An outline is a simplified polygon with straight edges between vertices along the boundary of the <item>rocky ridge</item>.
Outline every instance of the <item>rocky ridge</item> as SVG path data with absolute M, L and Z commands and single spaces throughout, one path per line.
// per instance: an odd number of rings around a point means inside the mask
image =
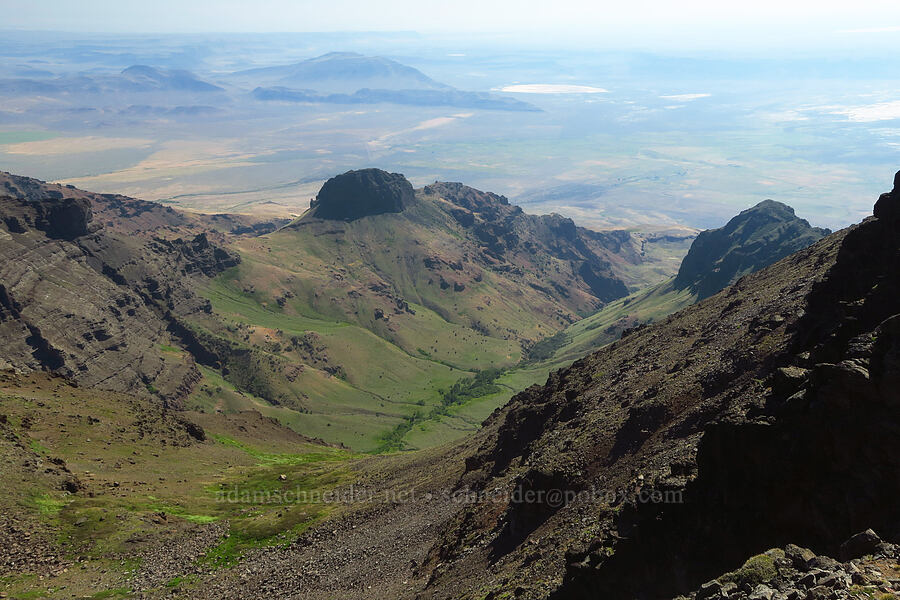
M 759 269 L 812 244 L 831 232 L 826 229 L 811 227 L 806 220 L 798 218 L 792 208 L 784 204 L 770 200 L 766 200 L 740 213 L 721 228 L 702 232 L 694 242 L 688 254 L 683 261 L 674 282 L 676 289 L 690 288 L 701 299 L 711 296 L 735 281 L 741 276 Z
M 511 205 L 505 196 L 480 191 L 460 183 L 437 182 L 423 189 L 423 195 L 440 198 L 451 217 L 474 234 L 488 259 L 516 265 L 522 268 L 539 270 L 541 281 L 549 287 L 549 293 L 564 296 L 573 293 L 571 289 L 573 282 L 603 303 L 627 294 L 628 290 L 623 273 L 614 266 L 614 262 L 640 262 L 640 256 L 629 233 L 621 230 L 597 232 L 576 226 L 572 219 L 557 214 L 545 215 L 529 215 L 517 206 Z M 565 282 L 559 281 L 551 266 L 554 260 L 564 263 L 571 269 Z

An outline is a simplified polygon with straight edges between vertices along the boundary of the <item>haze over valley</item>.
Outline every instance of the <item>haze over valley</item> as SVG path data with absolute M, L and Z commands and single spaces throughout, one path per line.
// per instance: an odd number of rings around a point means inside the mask
M 415 34 L 337 34 L 109 36 L 11 33 L 5 37 L 0 84 L 0 159 L 5 170 L 100 191 L 121 193 L 195 210 L 288 216 L 301 214 L 326 178 L 348 169 L 375 166 L 406 174 L 415 185 L 454 180 L 507 196 L 533 213 L 560 212 L 594 228 L 710 227 L 765 198 L 788 200 L 799 210 L 814 214 L 817 225 L 836 228 L 860 219 L 877 187 L 870 182 L 893 165 L 900 150 L 893 70 L 878 55 L 838 61 L 824 51 L 806 56 L 735 55 L 570 49 L 548 43 L 520 48 L 458 37 Z

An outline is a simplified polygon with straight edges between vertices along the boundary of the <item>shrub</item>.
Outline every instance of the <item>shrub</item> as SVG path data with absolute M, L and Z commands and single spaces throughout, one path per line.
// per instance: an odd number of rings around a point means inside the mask
M 769 552 L 755 556 L 746 561 L 743 566 L 739 569 L 723 576 L 718 581 L 725 583 L 733 582 L 739 586 L 748 585 L 754 587 L 762 583 L 768 582 L 777 576 L 777 571 L 774 560 L 773 553 Z

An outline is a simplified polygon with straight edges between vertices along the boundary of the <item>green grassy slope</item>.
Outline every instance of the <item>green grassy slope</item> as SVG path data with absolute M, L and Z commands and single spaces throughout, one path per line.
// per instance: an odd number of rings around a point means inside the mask
M 190 586 L 194 571 L 227 568 L 245 551 L 258 547 L 288 544 L 307 528 L 340 507 L 320 501 L 323 494 L 354 479 L 354 453 L 312 443 L 254 413 L 227 415 L 187 413 L 183 416 L 206 429 L 203 442 L 187 434 L 182 420 L 152 402 L 114 393 L 75 388 L 42 373 L 25 378 L 4 376 L 0 382 L 0 461 L 6 484 L 0 491 L 0 518 L 15 528 L 25 528 L 34 542 L 70 564 L 49 578 L 38 567 L 24 566 L 0 578 L 0 588 L 14 598 L 75 597 L 130 597 L 135 574 L 141 571 L 144 583 L 161 595 L 168 588 Z M 161 580 L 147 582 L 147 572 L 153 573 L 157 547 L 176 554 L 180 546 L 198 543 L 203 542 L 193 556 L 174 563 Z M 272 498 L 289 491 L 297 495 L 296 502 L 272 502 Z M 76 494 L 65 490 L 64 482 L 76 489 Z
M 207 361 L 203 385 L 218 392 L 191 400 L 206 410 L 234 410 L 251 406 L 304 434 L 365 451 L 427 447 L 457 438 L 477 428 L 485 416 L 526 385 L 543 381 L 550 365 L 533 361 L 519 369 L 533 345 L 560 332 L 629 288 L 617 275 L 631 282 L 658 281 L 675 270 L 661 257 L 683 246 L 683 240 L 649 243 L 626 232 L 588 233 L 561 216 L 528 216 L 504 198 L 455 184 L 434 184 L 409 196 L 402 211 L 367 215 L 347 221 L 317 218 L 317 208 L 285 227 L 265 236 L 234 239 L 231 248 L 241 254 L 242 262 L 207 283 L 200 292 L 211 304 L 213 313 L 194 316 L 187 325 L 222 361 Z M 447 395 L 457 382 L 493 369 L 505 370 L 490 393 L 447 403 Z
M 516 368 L 530 345 L 564 329 L 580 318 L 577 311 L 595 304 L 582 288 L 553 289 L 541 274 L 566 274 L 576 267 L 548 253 L 517 251 L 506 256 L 486 249 L 474 233 L 447 212 L 460 209 L 440 197 L 420 191 L 416 201 L 400 213 L 373 215 L 347 222 L 303 217 L 290 226 L 265 236 L 237 240 L 233 248 L 241 253 L 242 262 L 209 282 L 200 292 L 211 303 L 214 313 L 193 318 L 189 325 L 228 350 L 232 358 L 218 371 L 205 369 L 203 387 L 220 391 L 191 400 L 205 410 L 233 410 L 250 407 L 272 416 L 301 433 L 364 451 L 395 448 L 398 431 L 408 427 L 400 446 L 410 448 L 432 446 L 473 431 L 490 412 L 526 384 L 542 381 L 548 371 L 543 365 L 502 377 L 494 393 L 434 411 L 455 382 L 483 370 Z M 537 236 L 526 228 L 517 236 Z M 499 206 L 518 218 L 512 208 Z
M 645 323 L 650 323 L 674 313 L 696 302 L 697 297 L 688 290 L 676 290 L 671 280 L 656 285 L 609 304 L 595 314 L 576 323 L 564 330 L 565 342 L 546 362 L 553 364 L 566 361 L 571 362 L 619 338 L 623 330 Z
M 530 386 L 544 383 L 551 372 L 564 367 L 595 350 L 618 339 L 624 329 L 661 319 L 695 302 L 697 297 L 685 290 L 677 290 L 668 281 L 613 302 L 594 314 L 555 334 L 546 355 L 537 360 L 527 360 L 505 372 L 495 382 L 501 389 L 495 393 L 474 399 L 461 406 L 454 407 L 447 416 L 422 422 L 413 427 L 403 438 L 409 448 L 426 447 L 433 444 L 458 439 L 478 429 L 481 423 L 494 410 L 504 405 L 512 396 Z
M 227 276 L 214 281 L 203 293 L 210 299 L 216 314 L 200 325 L 217 329 L 216 334 L 233 339 L 274 363 L 255 365 L 257 377 L 267 376 L 268 386 L 279 400 L 275 406 L 271 398 L 261 399 L 248 392 L 245 384 L 240 393 L 217 372 L 205 368 L 202 389 L 220 390 L 198 405 L 207 408 L 233 409 L 252 408 L 274 417 L 303 434 L 346 445 L 362 451 L 374 450 L 378 445 L 380 436 L 417 410 L 437 404 L 439 391 L 470 372 L 418 355 L 414 355 L 357 325 L 291 314 L 274 303 L 261 304 L 253 295 L 242 293 Z M 315 339 L 313 353 L 292 345 L 294 339 Z

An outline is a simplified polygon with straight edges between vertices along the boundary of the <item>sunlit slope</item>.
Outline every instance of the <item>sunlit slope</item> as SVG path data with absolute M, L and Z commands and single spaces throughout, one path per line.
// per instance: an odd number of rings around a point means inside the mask
M 453 183 L 437 183 L 416 191 L 402 175 L 373 169 L 347 172 L 326 182 L 309 212 L 284 228 L 264 236 L 236 239 L 232 246 L 243 260 L 210 282 L 201 293 L 210 301 L 213 312 L 193 319 L 199 337 L 222 349 L 222 364 L 211 363 L 207 379 L 220 376 L 248 396 L 244 398 L 201 398 L 205 407 L 269 405 L 256 408 L 277 417 L 301 433 L 367 450 L 425 447 L 453 439 L 477 428 L 487 414 L 527 383 L 542 381 L 547 372 L 543 364 L 514 375 L 495 373 L 486 389 L 472 383 L 482 372 L 517 368 L 535 345 L 610 302 L 624 296 L 639 278 L 661 278 L 658 256 L 649 261 L 641 250 L 645 242 L 624 231 L 593 233 L 558 215 L 530 216 L 503 197 Z M 457 385 L 467 392 L 447 395 Z
M 244 553 L 258 548 L 284 546 L 339 507 L 305 499 L 357 480 L 355 455 L 345 450 L 315 443 L 251 411 L 225 415 L 173 412 L 152 400 L 119 393 L 70 386 L 62 379 L 36 372 L 27 376 L 0 374 L 0 463 L 5 483 L 0 489 L 0 520 L 13 534 L 4 545 L 2 587 L 12 598 L 124 598 L 141 588 L 147 596 L 169 595 L 174 587 L 190 585 L 200 572 L 213 573 L 232 567 Z M 269 501 L 283 493 L 296 494 L 290 504 Z M 62 565 L 48 578 L 46 563 Z
M 506 403 L 514 394 L 534 384 L 543 383 L 549 374 L 620 338 L 627 330 L 663 319 L 699 301 L 706 295 L 717 292 L 740 277 L 769 265 L 784 257 L 821 239 L 827 230 L 811 227 L 808 222 L 797 217 L 791 208 L 783 204 L 767 200 L 739 214 L 721 228 L 703 232 L 694 242 L 677 278 L 672 278 L 608 303 L 595 313 L 529 347 L 521 363 L 496 379 L 497 392 L 470 401 L 438 419 L 424 422 L 411 429 L 405 438 L 411 446 L 438 437 L 444 439 L 460 437 L 478 427 L 473 422 Z

